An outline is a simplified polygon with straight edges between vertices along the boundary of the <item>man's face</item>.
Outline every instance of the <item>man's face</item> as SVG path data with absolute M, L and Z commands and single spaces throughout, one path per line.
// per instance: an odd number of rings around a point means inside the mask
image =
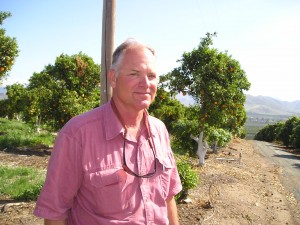
M 111 85 L 113 88 L 113 95 L 115 100 L 122 104 L 125 108 L 134 110 L 138 111 L 149 107 L 151 103 L 155 97 L 158 83 L 158 79 L 156 71 L 155 62 L 155 56 L 148 49 L 141 47 L 137 47 L 133 48 L 127 49 L 123 56 L 123 58 L 119 70 L 119 74 L 116 78 L 116 73 L 114 72 L 111 79 Z

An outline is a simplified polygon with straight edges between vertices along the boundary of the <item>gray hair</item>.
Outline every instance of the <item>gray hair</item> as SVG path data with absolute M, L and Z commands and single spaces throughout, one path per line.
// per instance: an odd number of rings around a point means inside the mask
M 117 47 L 114 52 L 112 56 L 112 62 L 111 69 L 114 69 L 118 76 L 118 74 L 123 57 L 126 50 L 135 47 L 143 47 L 147 49 L 155 56 L 155 52 L 154 49 L 149 46 L 143 44 L 139 42 L 135 39 L 134 38 L 130 38 L 128 39 Z

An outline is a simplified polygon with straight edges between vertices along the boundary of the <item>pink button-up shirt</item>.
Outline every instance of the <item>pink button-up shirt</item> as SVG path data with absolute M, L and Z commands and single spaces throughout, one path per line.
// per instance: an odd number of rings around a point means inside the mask
M 154 117 L 149 116 L 150 131 L 154 141 L 155 159 L 147 139 L 147 130 L 143 130 L 139 141 L 127 134 L 125 149 L 127 166 L 137 174 L 146 174 L 154 171 L 154 159 L 157 165 L 155 176 L 149 178 L 137 178 L 125 172 L 122 167 L 123 159 L 124 129 L 111 108 L 111 104 L 109 103 L 71 119 L 59 133 L 49 163 L 46 181 L 36 205 L 34 215 L 41 217 L 54 220 L 68 219 L 68 225 L 77 225 L 144 224 L 168 224 L 167 211 L 165 200 L 177 194 L 182 188 L 172 152 L 170 146 L 168 133 L 163 123 Z

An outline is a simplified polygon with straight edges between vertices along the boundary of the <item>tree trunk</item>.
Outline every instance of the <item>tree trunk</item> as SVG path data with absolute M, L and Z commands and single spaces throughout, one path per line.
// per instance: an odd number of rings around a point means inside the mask
M 199 135 L 199 137 L 197 138 L 192 135 L 191 134 L 191 138 L 197 142 L 198 144 L 197 153 L 199 160 L 199 166 L 204 166 L 205 164 L 205 156 L 208 148 L 207 146 L 207 142 L 203 143 L 203 130 Z
M 219 153 L 218 152 L 218 146 L 217 141 L 214 141 L 213 148 L 214 155 L 215 154 Z
M 40 134 L 41 128 L 40 130 L 41 122 L 41 116 L 37 116 L 36 119 L 37 133 Z
M 19 121 L 21 120 L 21 115 L 17 113 L 16 116 L 16 120 Z

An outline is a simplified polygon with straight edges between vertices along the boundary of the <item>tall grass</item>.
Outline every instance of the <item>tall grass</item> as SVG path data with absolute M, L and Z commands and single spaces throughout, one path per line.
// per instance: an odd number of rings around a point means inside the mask
M 25 147 L 33 147 L 37 145 L 41 145 L 52 146 L 55 138 L 51 133 L 45 131 L 41 133 L 37 133 L 34 128 L 33 128 L 27 124 L 24 123 L 19 121 L 9 120 L 2 118 L 0 118 L 0 149 L 10 148 Z
M 23 167 L 11 167 L 0 165 L 0 194 L 16 200 L 26 201 L 31 200 L 36 200 L 39 194 L 44 182 L 45 178 L 45 171 L 41 171 L 33 168 Z M 24 123 L 19 121 L 11 120 L 0 118 L 0 150 L 20 148 L 24 147 L 33 148 L 41 145 L 52 146 L 55 138 L 51 133 L 44 131 L 41 133 L 37 133 L 34 128 Z
M 45 178 L 45 174 L 43 171 L 39 171 L 35 169 L 24 167 L 17 167 L 13 168 L 5 166 L 0 166 L 0 195 L 5 195 L 11 197 L 12 199 L 19 200 L 23 201 L 36 200 L 40 192 L 44 182 Z

